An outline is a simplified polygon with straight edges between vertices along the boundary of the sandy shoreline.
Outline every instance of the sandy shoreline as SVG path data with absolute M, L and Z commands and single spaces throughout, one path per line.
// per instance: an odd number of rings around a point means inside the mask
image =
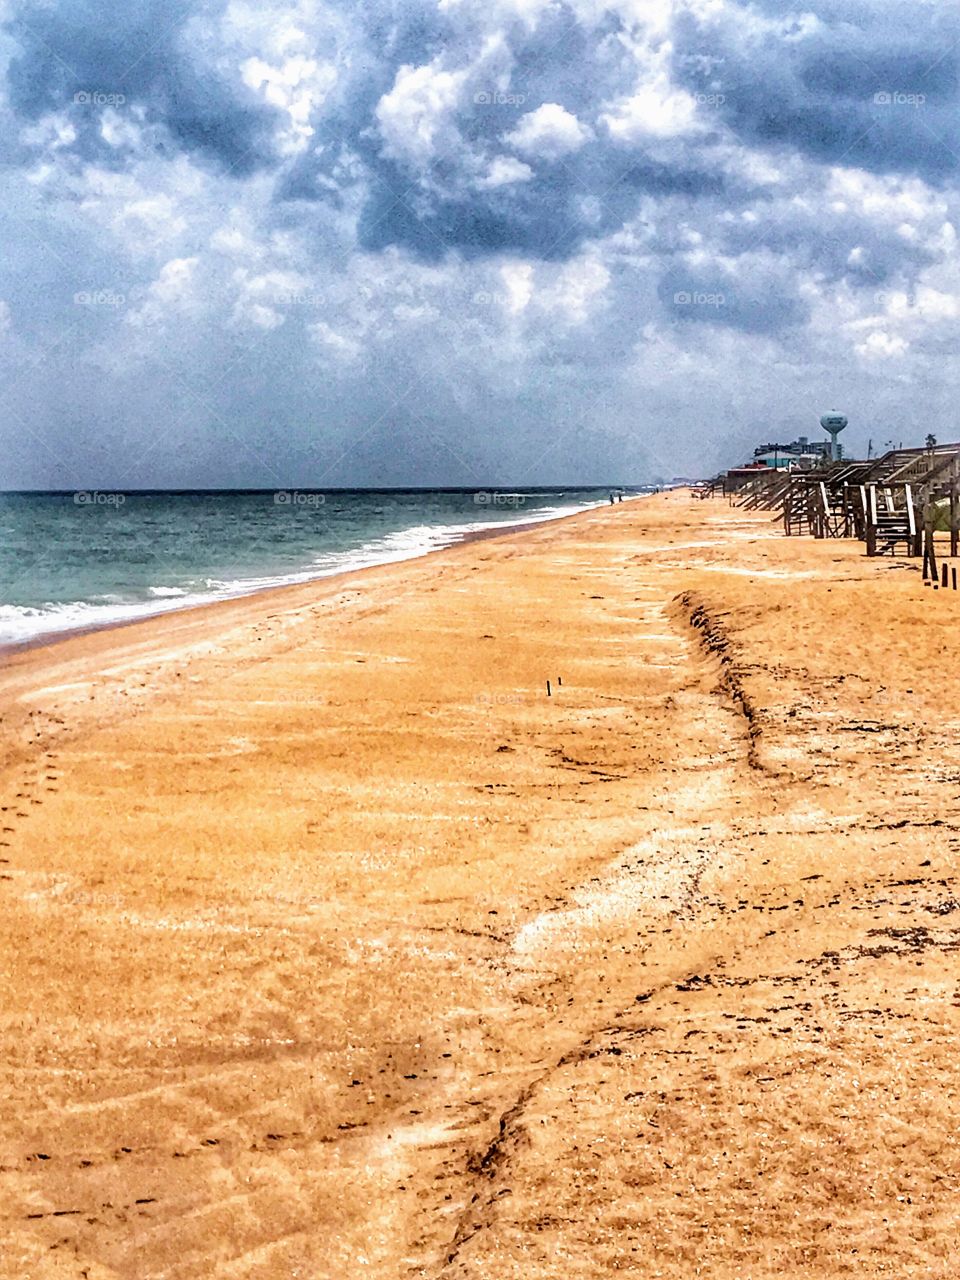
M 551 524 L 558 520 L 570 519 L 596 508 L 587 508 L 558 516 L 514 522 L 461 532 L 447 545 L 416 552 L 399 560 L 392 559 L 360 568 L 353 567 L 333 572 L 327 571 L 294 583 L 281 583 L 266 587 L 253 588 L 214 600 L 174 605 L 130 618 L 73 627 L 40 633 L 23 641 L 0 641 L 0 663 L 6 662 L 12 655 L 31 651 L 103 631 L 114 631 L 177 614 L 191 612 L 305 586 L 315 587 L 325 583 L 338 583 L 354 574 L 439 554 L 458 546 L 497 537 L 518 533 L 541 524 Z M 649 496 L 645 494 L 627 496 L 626 501 Z
M 5 993 L 0 1024 L 0 1275 L 132 1280 L 367 1276 L 521 1280 L 637 1274 L 668 1277 L 952 1277 L 960 1155 L 955 1067 L 960 1030 L 959 705 L 950 680 L 960 644 L 953 593 L 923 593 L 915 565 L 864 560 L 859 544 L 782 538 L 769 518 L 675 492 L 463 543 L 423 558 L 150 619 L 11 656 L 1 675 L 0 953 Z

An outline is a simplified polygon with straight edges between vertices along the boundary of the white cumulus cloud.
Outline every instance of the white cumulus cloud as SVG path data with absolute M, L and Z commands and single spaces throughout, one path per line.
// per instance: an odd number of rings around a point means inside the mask
M 375 112 L 384 145 L 384 151 L 389 157 L 416 165 L 426 165 L 438 154 L 457 149 L 459 135 L 453 115 L 462 93 L 467 74 L 465 70 L 452 72 L 441 69 L 439 60 L 420 66 L 403 65 L 399 68 L 392 89 L 380 99 Z
M 526 114 L 522 117 L 516 129 L 506 136 L 505 141 L 523 154 L 553 160 L 578 151 L 591 136 L 591 131 L 579 121 L 577 117 L 557 103 L 545 103 L 534 111 Z
M 482 189 L 487 190 L 518 183 L 529 182 L 533 176 L 533 171 L 530 166 L 514 157 L 504 156 L 498 156 L 493 159 L 486 173 L 479 181 L 477 185 Z

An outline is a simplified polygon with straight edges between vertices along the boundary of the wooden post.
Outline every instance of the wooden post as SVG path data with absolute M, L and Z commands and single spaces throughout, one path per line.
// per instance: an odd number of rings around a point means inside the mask
M 934 528 L 935 514 L 929 486 L 925 486 L 923 492 L 923 531 L 925 563 L 929 565 L 930 574 L 935 590 L 939 587 L 934 542 Z
M 923 533 L 923 568 L 924 578 L 930 580 L 936 588 L 937 584 L 937 578 L 936 567 L 932 551 L 931 539 L 925 525 Z
M 958 501 L 958 483 L 955 463 L 953 477 L 951 482 L 950 497 L 950 552 L 951 558 L 957 558 L 960 541 L 960 501 Z
M 933 527 L 936 516 L 933 507 L 931 486 L 927 485 L 923 486 L 922 500 L 923 504 L 923 534 L 924 556 L 931 569 L 934 590 L 940 586 L 940 575 L 937 571 L 937 554 L 933 546 Z

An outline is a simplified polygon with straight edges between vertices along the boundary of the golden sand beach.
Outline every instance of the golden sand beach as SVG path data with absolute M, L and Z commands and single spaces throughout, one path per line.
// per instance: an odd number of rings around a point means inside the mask
M 960 593 L 924 591 L 915 561 L 865 559 L 860 543 L 785 538 L 770 518 L 678 491 L 453 548 L 421 559 L 66 640 L 8 658 L 1 677 L 0 1275 L 11 1280 L 356 1280 L 572 1280 L 617 1275 L 722 1280 L 957 1276 L 960 1203 L 960 744 Z

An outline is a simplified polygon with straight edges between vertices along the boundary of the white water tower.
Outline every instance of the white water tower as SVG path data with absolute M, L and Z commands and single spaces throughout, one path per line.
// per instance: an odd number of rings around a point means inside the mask
M 837 438 L 839 434 L 848 424 L 848 420 L 846 416 L 836 413 L 826 413 L 820 417 L 820 426 L 831 436 L 831 461 L 838 461 L 840 457 L 840 448 Z

